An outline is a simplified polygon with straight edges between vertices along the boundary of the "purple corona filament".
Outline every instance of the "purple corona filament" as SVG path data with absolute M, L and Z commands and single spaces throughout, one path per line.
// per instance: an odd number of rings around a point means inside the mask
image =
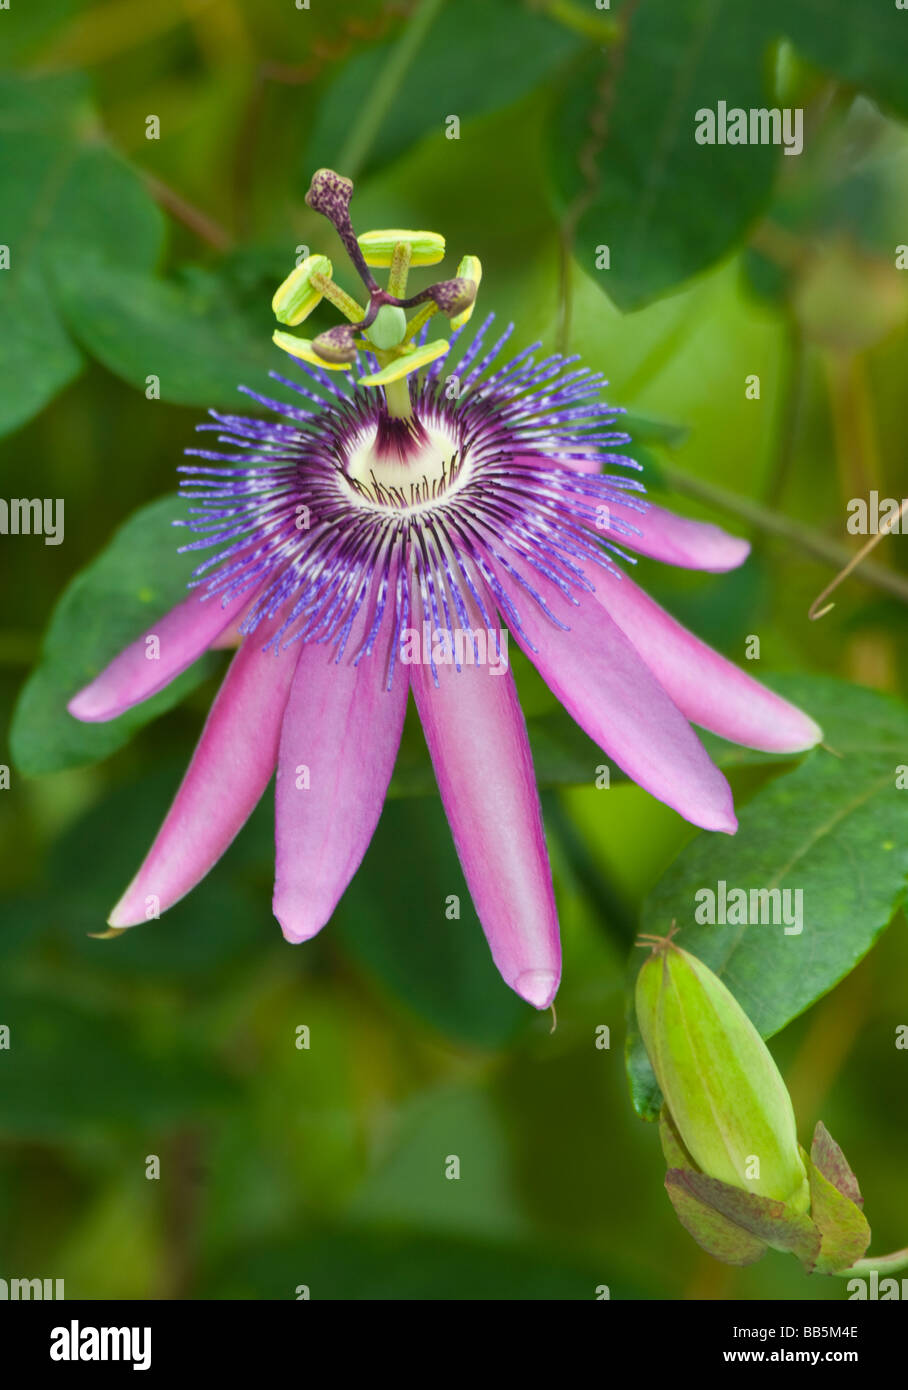
M 603 382 L 587 371 L 569 370 L 577 358 L 548 357 L 537 363 L 529 351 L 484 379 L 482 391 L 474 390 L 480 371 L 492 365 L 508 335 L 492 344 L 479 367 L 463 378 L 460 400 L 447 400 L 437 371 L 427 373 L 413 399 L 417 430 L 387 416 L 377 393 L 356 387 L 331 413 L 293 409 L 290 427 L 212 412 L 219 441 L 235 451 L 186 450 L 212 466 L 183 466 L 182 494 L 191 505 L 187 525 L 198 537 L 183 550 L 218 549 L 195 573 L 205 598 L 257 594 L 240 629 L 251 635 L 266 615 L 282 610 L 284 622 L 269 642 L 284 647 L 297 640 L 327 642 L 343 657 L 357 606 L 369 591 L 379 591 L 373 625 L 377 632 L 387 609 L 398 641 L 404 617 L 404 589 L 391 590 L 391 574 L 405 572 L 454 648 L 455 625 L 466 623 L 468 604 L 474 602 L 487 626 L 492 618 L 470 574 L 478 572 L 519 633 L 519 616 L 490 561 L 515 574 L 509 555 L 523 557 L 529 568 L 524 592 L 545 612 L 547 605 L 532 581 L 535 574 L 557 585 L 566 596 L 592 588 L 581 567 L 584 562 L 621 577 L 609 554 L 628 559 L 617 543 L 640 534 L 634 522 L 646 513 L 637 480 L 582 472 L 594 461 L 638 469 L 637 463 L 615 451 L 629 436 L 612 428 L 617 412 L 597 399 Z M 310 386 L 276 378 L 308 398 L 336 384 L 317 368 L 302 364 Z M 460 365 L 467 370 L 484 346 L 490 315 Z M 351 472 L 351 460 L 368 449 L 369 467 L 362 477 Z M 604 509 L 617 511 L 610 527 L 593 534 Z M 358 663 L 375 638 L 371 627 L 352 658 Z M 286 406 L 250 392 L 259 403 L 286 416 Z M 392 482 L 377 475 L 382 463 L 401 475 Z M 396 641 L 392 641 L 386 683 L 392 682 Z M 421 458 L 434 464 L 431 478 L 420 466 Z

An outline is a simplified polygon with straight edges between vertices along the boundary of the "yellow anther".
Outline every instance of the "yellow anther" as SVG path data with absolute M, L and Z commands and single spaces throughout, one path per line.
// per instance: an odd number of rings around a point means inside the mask
M 450 348 L 447 340 L 441 339 L 417 348 L 393 360 L 376 373 L 359 379 L 359 384 L 369 386 L 385 386 L 417 371 L 422 367 L 444 355 Z
M 308 257 L 297 266 L 278 288 L 273 297 L 272 306 L 275 315 L 280 322 L 292 326 L 299 324 L 315 309 L 323 297 L 323 293 L 312 284 L 312 275 L 317 274 L 330 279 L 332 272 L 332 264 L 326 256 L 317 254 Z
M 361 234 L 357 239 L 367 264 L 372 267 L 390 267 L 395 248 L 398 243 L 405 242 L 411 246 L 410 265 L 424 266 L 438 263 L 445 255 L 445 240 L 443 236 L 432 232 L 420 230 L 389 229 L 372 231 Z

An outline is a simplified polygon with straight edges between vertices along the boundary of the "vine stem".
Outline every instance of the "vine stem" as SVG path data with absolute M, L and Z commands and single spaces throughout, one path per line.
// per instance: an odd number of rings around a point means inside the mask
M 193 232 L 201 240 L 206 242 L 217 250 L 222 252 L 230 249 L 233 243 L 230 235 L 225 229 L 165 183 L 147 171 L 143 170 L 142 176 L 151 195 L 164 209 Z
M 556 344 L 559 352 L 566 353 L 570 342 L 572 318 L 572 263 L 575 239 L 580 220 L 595 198 L 601 180 L 597 161 L 607 142 L 611 112 L 624 59 L 625 48 L 633 15 L 641 0 L 627 0 L 608 42 L 601 45 L 606 59 L 596 84 L 594 98 L 587 117 L 588 129 L 587 138 L 576 155 L 582 185 L 565 210 L 560 229 L 558 322 Z
M 812 603 L 807 615 L 812 621 L 821 618 L 835 607 L 834 603 L 823 603 L 828 597 L 863 561 L 865 557 L 883 538 L 899 524 L 908 509 L 908 498 L 904 498 L 897 513 L 889 518 L 856 554 L 852 556 L 841 570 Z
M 800 523 L 778 514 L 758 503 L 698 478 L 688 475 L 674 466 L 660 461 L 660 471 L 671 488 L 740 518 L 767 534 L 789 542 L 803 552 L 839 569 L 849 565 L 854 557 L 847 547 Z M 908 577 L 874 564 L 863 564 L 860 576 L 868 583 L 891 594 L 904 602 L 908 602 Z
M 868 1256 L 856 1261 L 854 1265 L 845 1270 L 835 1271 L 837 1277 L 847 1277 L 857 1275 L 863 1275 L 873 1271 L 880 1273 L 891 1273 L 904 1268 L 908 1268 L 908 1247 L 901 1250 L 875 1257 Z
M 405 75 L 443 5 L 444 0 L 422 0 L 405 26 L 402 34 L 361 109 L 337 157 L 335 166 L 348 177 L 355 178 L 364 162 Z

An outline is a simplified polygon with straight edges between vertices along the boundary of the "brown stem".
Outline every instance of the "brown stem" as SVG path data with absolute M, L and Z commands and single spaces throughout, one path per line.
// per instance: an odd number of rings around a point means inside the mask
M 798 522 L 789 519 L 757 503 L 716 485 L 688 475 L 672 465 L 660 461 L 660 471 L 671 488 L 738 517 L 770 535 L 789 542 L 805 553 L 821 561 L 837 566 L 847 566 L 853 557 L 845 546 Z M 866 582 L 891 594 L 904 602 L 908 602 L 908 578 L 877 565 L 869 564 L 863 567 L 861 576 Z
M 153 174 L 143 170 L 143 177 L 152 196 L 161 206 L 202 240 L 220 251 L 227 251 L 232 245 L 232 238 L 226 230 Z
M 184 1129 L 173 1136 L 165 1148 L 162 1188 L 166 1295 L 167 1299 L 180 1300 L 191 1297 L 196 1272 L 198 1249 L 199 1188 L 204 1179 L 202 1142 L 200 1133 L 193 1129 Z
M 897 514 L 888 518 L 875 535 L 871 537 L 859 551 L 851 557 L 841 570 L 812 603 L 808 611 L 808 617 L 814 621 L 824 616 L 834 607 L 834 603 L 828 603 L 820 609 L 820 605 L 857 567 L 879 542 L 886 535 L 898 524 L 908 508 L 908 498 L 904 498 Z
M 588 137 L 578 152 L 577 160 L 583 181 L 582 186 L 566 210 L 560 229 L 559 323 L 557 333 L 557 348 L 562 353 L 567 351 L 570 339 L 572 310 L 571 261 L 575 236 L 581 218 L 594 199 L 599 188 L 600 176 L 597 160 L 606 143 L 611 112 L 624 57 L 629 28 L 639 0 L 628 0 L 621 12 L 611 39 L 602 73 L 597 84 L 594 102 L 588 118 L 589 130 Z

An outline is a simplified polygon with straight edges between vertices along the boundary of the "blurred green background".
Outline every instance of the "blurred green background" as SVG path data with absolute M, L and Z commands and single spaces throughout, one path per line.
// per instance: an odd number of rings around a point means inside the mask
M 312 169 L 324 163 L 356 175 L 357 226 L 428 226 L 484 262 L 480 307 L 516 324 L 514 341 L 573 351 L 608 378 L 657 499 L 750 537 L 753 558 L 730 577 L 682 575 L 641 560 L 641 581 L 701 636 L 743 664 L 747 635 L 761 637 L 756 671 L 832 675 L 895 695 L 905 690 L 907 574 L 900 535 L 842 588 L 832 614 L 811 625 L 806 609 L 858 542 L 844 531 L 850 497 L 908 495 L 905 453 L 908 270 L 897 270 L 897 245 L 908 240 L 908 13 L 853 13 L 843 0 L 762 4 L 655 0 L 600 9 L 589 0 L 422 0 L 422 4 L 270 0 L 46 0 L 26 6 L 0 13 L 0 199 L 18 280 L 0 285 L 0 413 L 3 496 L 65 498 L 65 543 L 1 536 L 0 679 L 5 728 L 60 593 L 135 509 L 173 490 L 176 468 L 207 403 L 246 410 L 235 384 L 260 385 L 287 361 L 271 344 L 270 296 L 303 245 L 332 252 L 326 228 L 302 203 Z M 622 1059 L 627 962 L 643 902 L 694 830 L 632 785 L 598 791 L 572 754 L 549 692 L 522 666 L 517 679 L 535 735 L 565 948 L 557 1030 L 511 995 L 492 968 L 415 731 L 408 730 L 399 778 L 364 866 L 325 932 L 304 947 L 285 945 L 271 916 L 272 812 L 268 797 L 210 878 L 162 920 L 116 941 L 91 940 L 143 856 L 192 750 L 225 660 L 218 657 L 186 696 L 106 758 L 36 775 L 35 748 L 1 793 L 0 1019 L 12 1041 L 0 1055 L 0 1276 L 64 1277 L 68 1298 L 296 1297 L 393 1298 L 592 1298 L 602 1284 L 617 1298 L 844 1298 L 842 1282 L 809 1278 L 778 1253 L 741 1272 L 704 1256 L 673 1218 L 656 1131 L 633 1114 Z M 908 943 L 901 916 L 853 973 L 776 1037 L 772 1047 L 793 1093 L 802 1141 L 822 1115 L 860 1176 L 877 1251 L 905 1244 L 905 1063 L 892 1038 L 907 1018 Z M 796 159 L 764 147 L 698 151 L 690 112 L 718 101 L 803 107 L 806 148 Z M 744 765 L 729 772 L 741 805 L 779 769 Z M 460 921 L 444 916 L 449 893 L 463 901 Z M 145 397 L 147 375 L 160 375 L 161 400 Z M 445 1179 L 446 1156 L 460 1157 L 460 1181 Z M 160 1180 L 146 1179 L 146 1156 L 160 1156 Z M 596 269 L 598 246 L 610 246 L 611 269 Z

